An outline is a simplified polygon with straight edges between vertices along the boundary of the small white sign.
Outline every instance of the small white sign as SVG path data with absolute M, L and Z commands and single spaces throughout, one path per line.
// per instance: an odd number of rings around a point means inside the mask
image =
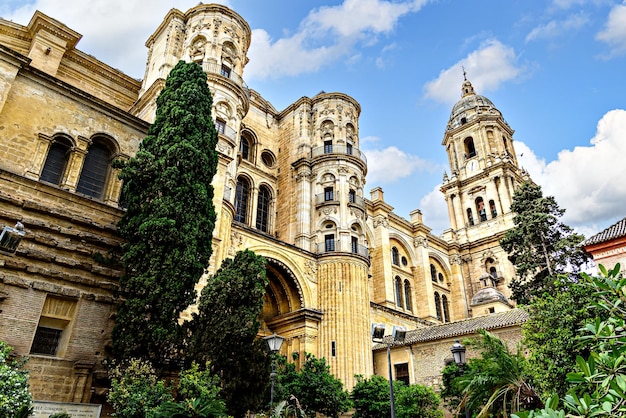
M 33 401 L 34 411 L 30 418 L 49 418 L 51 415 L 64 412 L 68 414 L 73 418 L 100 418 L 100 415 L 102 406 L 98 404 L 67 403 L 43 401 Z

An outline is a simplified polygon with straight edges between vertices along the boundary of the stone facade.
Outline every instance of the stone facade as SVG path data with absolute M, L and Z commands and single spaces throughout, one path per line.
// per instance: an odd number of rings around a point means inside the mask
M 31 355 L 32 386 L 35 399 L 68 402 L 102 402 L 106 384 L 102 363 L 112 327 L 114 294 L 121 271 L 108 254 L 120 245 L 115 226 L 123 212 L 119 204 L 120 183 L 109 162 L 133 156 L 155 115 L 156 99 L 171 68 L 180 60 L 197 62 L 205 70 L 213 97 L 213 114 L 219 134 L 219 168 L 214 180 L 217 219 L 208 274 L 214 273 L 224 259 L 247 247 L 266 258 L 269 283 L 265 297 L 260 335 L 277 333 L 287 338 L 281 354 L 309 352 L 327 359 L 333 373 L 351 389 L 355 374 L 369 375 L 381 368 L 372 355 L 371 324 L 380 322 L 417 330 L 488 314 L 511 311 L 507 285 L 515 272 L 497 242 L 512 224 L 511 195 L 526 175 L 517 165 L 511 130 L 491 101 L 474 93 L 470 82 L 464 81 L 461 101 L 455 106 L 443 142 L 450 159 L 450 175 L 445 176 L 442 188 L 448 203 L 451 226 L 441 237 L 433 235 L 417 209 L 408 221 L 396 215 L 379 187 L 366 194 L 367 158 L 359 149 L 359 102 L 343 93 L 321 93 L 311 98 L 303 97 L 280 112 L 242 81 L 252 32 L 245 20 L 225 6 L 200 4 L 184 13 L 173 8 L 147 42 L 148 58 L 144 80 L 138 82 L 75 48 L 81 35 L 38 11 L 27 26 L 0 20 L 0 224 L 10 229 L 19 222 L 24 233 L 18 246 L 0 252 L 0 338 L 15 347 L 18 355 Z M 449 349 L 447 336 L 436 347 L 425 346 L 416 351 Z M 413 376 L 435 376 L 414 369 Z M 200 280 L 198 291 L 205 285 L 208 275 Z

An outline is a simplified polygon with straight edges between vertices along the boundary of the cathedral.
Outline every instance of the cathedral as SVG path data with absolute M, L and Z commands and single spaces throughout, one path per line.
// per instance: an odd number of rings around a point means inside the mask
M 107 381 L 103 365 L 114 319 L 115 290 L 122 272 L 109 253 L 121 243 L 115 225 L 124 212 L 119 202 L 121 185 L 111 161 L 131 159 L 155 117 L 156 100 L 170 71 L 179 60 L 199 63 L 206 73 L 213 98 L 213 115 L 218 132 L 218 170 L 213 182 L 217 217 L 211 262 L 198 285 L 199 291 L 223 260 L 246 248 L 266 257 L 269 282 L 265 295 L 260 336 L 276 333 L 285 338 L 281 354 L 308 352 L 326 359 L 334 375 L 349 389 L 355 384 L 355 375 L 387 374 L 372 340 L 372 324 L 405 327 L 409 344 L 400 347 L 395 375 L 413 383 L 434 382 L 444 363 L 414 357 L 431 341 L 441 341 L 443 346 L 472 328 L 506 329 L 519 339 L 520 313 L 509 299 L 508 284 L 516 272 L 498 242 L 514 224 L 510 207 L 514 190 L 529 176 L 517 163 L 512 129 L 492 101 L 476 92 L 469 80 L 460 80 L 459 100 L 453 108 L 441 143 L 450 163 L 441 188 L 447 204 L 451 227 L 438 237 L 422 221 L 421 210 L 414 210 L 408 220 L 396 215 L 380 187 L 365 188 L 369 162 L 360 148 L 359 119 L 361 109 L 357 100 L 339 91 L 301 98 L 280 111 L 244 82 L 252 29 L 235 11 L 221 5 L 201 4 L 185 12 L 172 8 L 147 41 L 147 63 L 143 80 L 136 80 L 76 48 L 81 35 L 53 18 L 37 11 L 26 25 L 0 19 L 0 213 L 0 339 L 14 347 L 16 355 L 30 356 L 31 390 L 35 399 L 71 403 L 104 403 Z M 424 362 L 432 363 L 432 371 L 423 370 Z

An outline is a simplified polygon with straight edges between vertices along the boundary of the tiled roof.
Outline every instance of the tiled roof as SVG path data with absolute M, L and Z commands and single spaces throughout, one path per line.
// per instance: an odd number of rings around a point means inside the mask
M 475 333 L 480 329 L 489 330 L 507 327 L 524 323 L 528 318 L 527 312 L 520 308 L 516 308 L 508 311 L 477 317 L 459 321 L 412 330 L 407 332 L 404 342 L 391 344 L 394 346 L 400 346 L 466 335 Z M 378 343 L 373 348 L 374 350 L 385 349 L 387 344 Z M 387 335 L 384 340 L 385 342 L 392 338 Z
M 605 242 L 614 239 L 626 236 L 626 217 L 613 225 L 593 236 L 584 241 L 582 244 L 584 246 Z

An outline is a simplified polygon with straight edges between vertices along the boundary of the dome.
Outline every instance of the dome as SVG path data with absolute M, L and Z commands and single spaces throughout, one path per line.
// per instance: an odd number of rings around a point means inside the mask
M 510 305 L 508 300 L 501 292 L 496 289 L 492 287 L 487 287 L 480 290 L 472 297 L 471 304 L 472 306 L 479 305 L 492 302 L 500 302 L 505 304 Z
M 453 106 L 448 125 L 448 129 L 452 129 L 464 124 L 473 119 L 479 114 L 484 113 L 490 113 L 502 116 L 491 100 L 481 95 L 475 94 L 472 84 L 467 80 L 465 80 L 462 86 L 462 98 Z

